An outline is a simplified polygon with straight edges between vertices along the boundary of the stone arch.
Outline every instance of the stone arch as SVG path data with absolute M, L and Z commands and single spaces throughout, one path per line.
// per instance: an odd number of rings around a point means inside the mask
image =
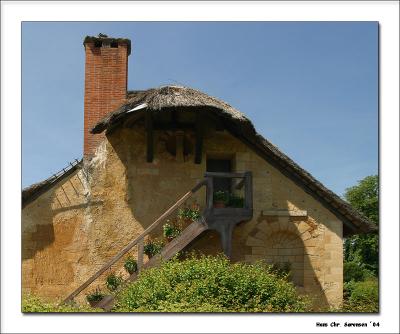
M 293 233 L 288 231 L 279 231 L 272 233 L 265 243 L 265 259 L 267 263 L 277 265 L 282 268 L 284 265 L 289 264 L 291 273 L 291 278 L 294 283 L 299 286 L 304 286 L 304 260 L 305 252 L 304 245 L 300 237 Z
M 250 233 L 245 244 L 251 248 L 251 254 L 246 255 L 246 261 L 253 262 L 259 260 L 263 260 L 270 264 L 282 264 L 286 262 L 290 263 L 292 274 L 292 278 L 294 283 L 299 286 L 304 286 L 305 271 L 308 268 L 306 259 L 308 251 L 308 245 L 313 236 L 316 226 L 306 219 L 294 219 L 290 217 L 281 217 L 263 216 L 255 227 Z

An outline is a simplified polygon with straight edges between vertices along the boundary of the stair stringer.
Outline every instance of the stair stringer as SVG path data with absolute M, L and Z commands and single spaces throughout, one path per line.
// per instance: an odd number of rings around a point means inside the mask
M 192 241 L 203 232 L 207 230 L 208 226 L 205 217 L 201 217 L 196 221 L 190 224 L 181 234 L 166 245 L 161 251 L 161 253 L 151 258 L 143 265 L 142 270 L 150 268 L 159 266 L 162 261 L 166 261 L 170 259 L 183 249 Z M 115 300 L 115 295 L 108 295 L 95 306 L 103 309 L 106 311 L 110 311 L 114 304 Z M 138 273 L 134 273 L 125 281 L 123 285 L 124 287 L 127 283 L 135 281 L 139 275 Z

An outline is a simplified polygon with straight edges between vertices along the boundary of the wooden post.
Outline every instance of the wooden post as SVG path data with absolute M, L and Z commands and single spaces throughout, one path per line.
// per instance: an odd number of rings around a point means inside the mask
M 233 229 L 235 225 L 230 223 L 230 222 L 225 221 L 221 227 L 220 229 L 221 241 L 223 250 L 225 255 L 230 259 L 231 259 L 232 239 L 232 235 Z
M 178 131 L 175 131 L 176 143 L 176 162 L 181 163 L 185 162 L 184 161 L 184 131 L 180 130 L 176 130 Z
M 153 161 L 154 153 L 154 139 L 153 118 L 153 113 L 151 110 L 147 110 L 145 118 L 146 131 L 147 151 L 147 162 L 151 162 Z
M 195 143 L 195 164 L 201 164 L 202 158 L 203 138 L 203 130 L 204 132 L 203 120 L 202 116 L 199 110 L 197 110 L 196 113 L 195 137 L 196 142 Z
M 173 130 L 179 129 L 178 128 L 178 112 L 176 108 L 173 108 L 171 111 L 171 123 L 170 123 Z
M 252 174 L 249 170 L 248 172 L 245 172 L 245 208 L 248 209 L 252 209 L 253 207 L 253 200 L 252 181 Z
M 213 206 L 213 178 L 211 177 L 206 177 L 206 196 L 207 210 L 212 210 Z
M 138 243 L 137 258 L 137 266 L 138 272 L 140 272 L 143 265 L 144 249 L 144 238 L 140 239 Z

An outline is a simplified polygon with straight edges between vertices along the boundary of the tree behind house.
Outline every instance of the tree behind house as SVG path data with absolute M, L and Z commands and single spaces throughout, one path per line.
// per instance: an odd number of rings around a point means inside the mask
M 365 280 L 371 274 L 378 277 L 379 265 L 379 242 L 378 234 L 356 235 L 346 239 L 344 245 L 344 258 L 345 262 L 344 267 L 345 273 L 344 278 L 347 283 L 349 280 L 359 281 Z M 345 198 L 353 207 L 359 211 L 371 221 L 378 225 L 379 223 L 379 183 L 378 174 L 366 177 L 353 187 L 346 189 Z

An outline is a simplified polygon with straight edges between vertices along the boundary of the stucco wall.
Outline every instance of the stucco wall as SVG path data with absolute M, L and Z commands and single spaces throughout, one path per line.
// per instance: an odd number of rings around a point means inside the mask
M 207 125 L 204 141 L 202 163 L 198 165 L 193 163 L 194 157 L 191 153 L 183 159 L 177 159 L 167 151 L 168 132 L 156 132 L 154 162 L 146 163 L 145 135 L 143 126 L 140 122 L 133 128 L 122 128 L 110 135 L 98 149 L 95 158 L 85 166 L 85 173 L 81 170 L 41 196 L 23 209 L 22 237 L 23 245 L 23 290 L 52 298 L 66 296 L 132 239 L 136 237 L 181 196 L 194 186 L 205 174 L 207 157 L 232 157 L 236 171 L 251 170 L 253 174 L 254 217 L 251 221 L 239 224 L 234 232 L 232 255 L 233 261 L 246 261 L 251 262 L 262 259 L 274 262 L 292 262 L 296 282 L 301 285 L 300 290 L 316 296 L 316 305 L 322 306 L 327 303 L 338 306 L 342 299 L 342 223 L 332 213 L 241 142 L 225 131 L 215 131 L 211 123 Z M 218 234 L 209 231 L 190 244 L 188 249 L 196 249 L 213 254 L 221 251 Z M 286 211 L 307 210 L 307 217 L 276 216 L 268 214 L 273 210 Z M 200 205 L 204 205 L 204 191 L 199 191 L 195 199 Z M 194 143 L 194 134 L 186 132 L 187 141 Z

